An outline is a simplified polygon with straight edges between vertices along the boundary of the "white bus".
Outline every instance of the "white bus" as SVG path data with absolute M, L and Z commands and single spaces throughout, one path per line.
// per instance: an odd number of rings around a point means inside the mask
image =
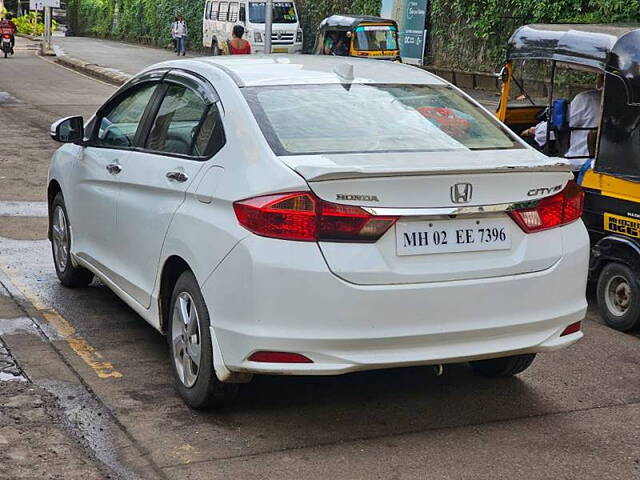
M 264 53 L 264 41 L 266 2 L 206 0 L 203 18 L 203 46 L 211 49 L 213 55 L 217 55 L 226 50 L 227 43 L 232 37 L 232 32 L 234 25 L 242 25 L 245 29 L 245 37 L 251 44 L 253 53 Z M 283 2 L 273 1 L 272 53 L 302 53 L 303 35 L 294 1 Z

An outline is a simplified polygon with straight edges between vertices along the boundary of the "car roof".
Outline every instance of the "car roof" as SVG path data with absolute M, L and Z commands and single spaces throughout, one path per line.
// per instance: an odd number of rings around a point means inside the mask
M 225 71 L 236 83 L 239 87 L 317 84 L 362 83 L 413 84 L 446 85 L 445 81 L 423 69 L 389 61 L 361 59 L 350 57 L 311 55 L 246 55 L 242 56 L 224 56 L 202 57 L 190 60 L 217 67 Z M 354 79 L 347 79 L 338 72 L 352 72 Z

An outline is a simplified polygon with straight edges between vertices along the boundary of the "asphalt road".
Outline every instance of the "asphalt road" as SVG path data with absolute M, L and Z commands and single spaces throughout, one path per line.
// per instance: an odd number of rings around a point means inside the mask
M 529 370 L 517 378 L 497 380 L 476 379 L 465 365 L 448 366 L 440 378 L 429 368 L 411 368 L 319 378 L 261 376 L 242 388 L 238 404 L 222 412 L 202 413 L 188 410 L 173 389 L 165 339 L 100 284 L 72 291 L 59 286 L 52 265 L 43 214 L 47 164 L 55 145 L 47 138 L 49 122 L 58 117 L 91 113 L 114 88 L 36 57 L 20 39 L 17 56 L 0 63 L 0 120 L 3 130 L 0 158 L 0 279 L 37 321 L 56 353 L 52 355 L 39 338 L 4 330 L 0 333 L 35 381 L 87 389 L 80 406 L 64 404 L 63 408 L 84 408 L 88 415 L 84 427 L 99 425 L 98 417 L 108 417 L 109 436 L 88 437 L 98 459 L 113 467 L 114 477 L 209 479 L 485 479 L 601 479 L 640 479 L 640 339 L 603 327 L 593 310 L 585 323 L 586 338 L 572 348 L 540 356 Z

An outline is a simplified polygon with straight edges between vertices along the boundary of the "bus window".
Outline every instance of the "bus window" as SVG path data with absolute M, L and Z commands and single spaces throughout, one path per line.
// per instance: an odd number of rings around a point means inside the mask
M 228 21 L 234 23 L 238 21 L 239 5 L 237 2 L 231 2 L 229 5 L 229 12 Z
M 211 1 L 207 1 L 205 7 L 204 19 L 208 20 L 210 19 Z
M 219 5 L 218 1 L 213 1 L 211 6 L 210 19 L 213 20 L 217 20 L 218 13 L 219 9 Z
M 241 4 L 240 6 L 239 13 L 239 21 L 245 23 L 246 21 L 246 8 L 245 4 Z
M 220 2 L 219 6 L 218 19 L 220 21 L 227 21 L 228 17 L 228 2 Z

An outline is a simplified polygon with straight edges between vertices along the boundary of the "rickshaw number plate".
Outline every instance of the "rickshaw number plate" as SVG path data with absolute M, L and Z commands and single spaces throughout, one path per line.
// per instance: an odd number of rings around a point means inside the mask
M 512 244 L 511 223 L 509 219 L 495 218 L 491 219 L 465 219 L 401 222 L 396 224 L 396 248 L 398 256 L 479 251 L 504 250 L 510 249 Z

